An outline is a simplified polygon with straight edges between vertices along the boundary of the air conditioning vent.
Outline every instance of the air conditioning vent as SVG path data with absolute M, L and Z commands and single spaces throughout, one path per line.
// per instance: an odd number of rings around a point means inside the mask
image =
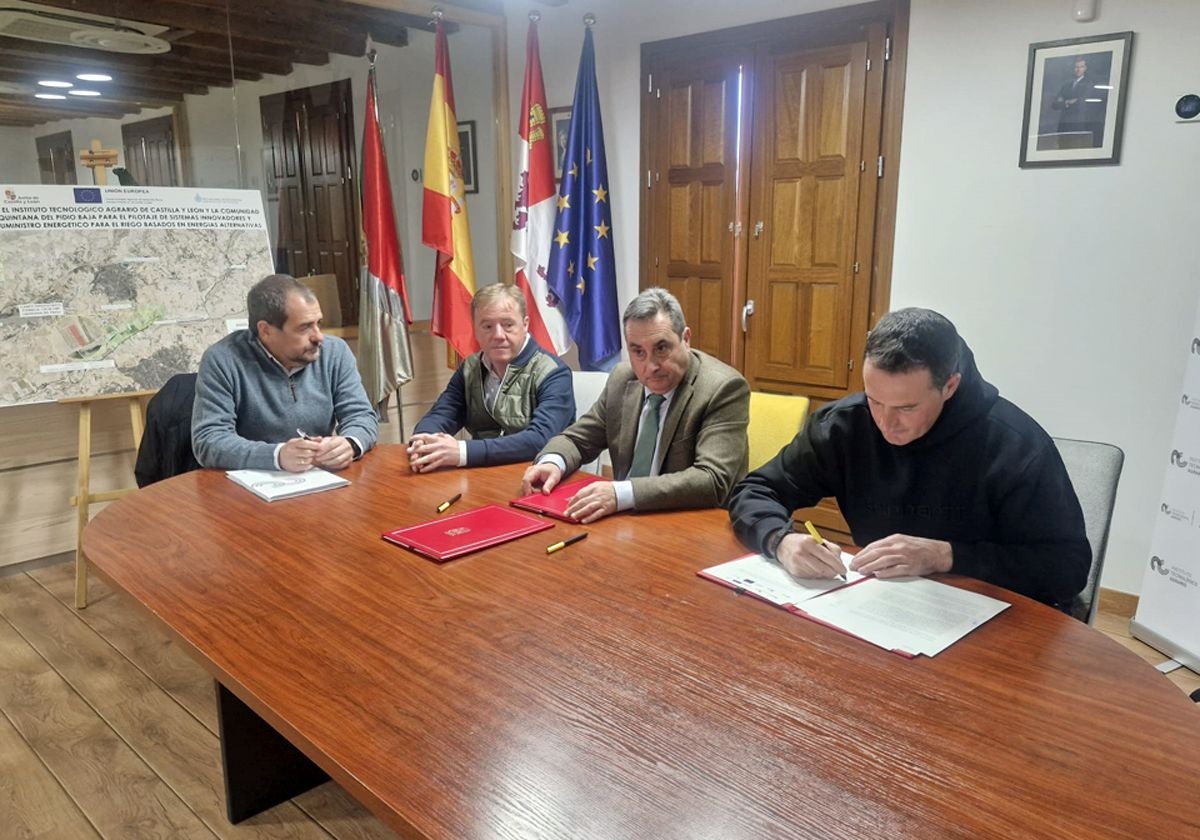
M 168 52 L 171 48 L 169 42 L 122 25 L 97 23 L 84 19 L 63 19 L 44 17 L 32 13 L 16 10 L 2 10 L 0 14 L 0 36 L 11 37 L 47 43 L 131 54 L 152 54 Z

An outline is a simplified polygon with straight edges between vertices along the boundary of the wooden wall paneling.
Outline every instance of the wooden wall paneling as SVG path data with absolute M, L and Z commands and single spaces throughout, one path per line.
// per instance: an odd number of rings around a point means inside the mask
M 76 538 L 76 512 L 68 500 L 76 492 L 77 462 L 72 458 L 8 470 L 0 474 L 0 504 L 6 515 L 0 523 L 0 566 L 74 550 Z M 128 447 L 123 451 L 92 457 L 90 482 L 93 493 L 133 487 L 134 452 Z M 104 508 L 104 504 L 91 505 L 92 517 Z M 125 436 L 129 435 L 126 418 Z

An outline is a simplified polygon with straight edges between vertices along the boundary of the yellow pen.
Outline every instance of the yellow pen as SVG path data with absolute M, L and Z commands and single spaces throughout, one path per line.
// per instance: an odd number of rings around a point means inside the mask
M 456 502 L 462 498 L 462 494 L 458 493 L 449 499 L 443 502 L 437 506 L 436 510 L 439 514 L 443 512 Z
M 806 520 L 804 524 L 806 529 L 814 540 L 818 545 L 825 546 L 826 544 L 825 540 L 810 520 Z M 836 576 L 842 580 L 846 580 L 845 574 L 840 574 Z

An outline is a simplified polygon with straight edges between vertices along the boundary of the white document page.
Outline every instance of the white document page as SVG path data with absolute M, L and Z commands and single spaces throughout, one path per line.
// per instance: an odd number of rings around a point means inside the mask
M 923 578 L 908 577 L 889 579 L 872 578 L 852 587 L 847 587 L 806 603 L 803 608 L 806 614 L 886 649 L 933 656 L 1007 608 L 1009 604 L 996 599 Z
M 227 477 L 267 501 L 289 498 L 318 492 L 348 485 L 348 480 L 321 469 L 313 468 L 304 472 L 296 473 L 282 471 L 232 470 L 226 472 Z
M 776 562 L 761 554 L 751 554 L 704 570 L 705 575 L 725 582 L 737 588 L 754 594 L 774 604 L 783 606 L 802 602 L 861 579 L 862 575 L 848 570 L 852 555 L 842 552 L 841 559 L 847 567 L 847 579 L 803 579 L 793 577 Z

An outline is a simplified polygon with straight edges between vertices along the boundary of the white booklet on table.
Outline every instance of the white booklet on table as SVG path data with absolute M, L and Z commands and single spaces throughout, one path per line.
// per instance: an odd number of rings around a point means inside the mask
M 846 582 L 838 579 L 800 579 L 792 577 L 779 564 L 762 555 L 749 555 L 698 572 L 700 576 L 759 598 L 784 609 L 859 638 L 905 657 L 934 656 L 1008 607 L 1009 603 L 920 577 L 881 579 L 848 571 Z M 847 565 L 852 556 L 843 552 L 842 559 Z
M 315 493 L 349 485 L 350 481 L 319 468 L 312 468 L 304 472 L 296 473 L 281 471 L 247 470 L 234 470 L 226 471 L 227 477 L 266 501 L 272 501 Z

